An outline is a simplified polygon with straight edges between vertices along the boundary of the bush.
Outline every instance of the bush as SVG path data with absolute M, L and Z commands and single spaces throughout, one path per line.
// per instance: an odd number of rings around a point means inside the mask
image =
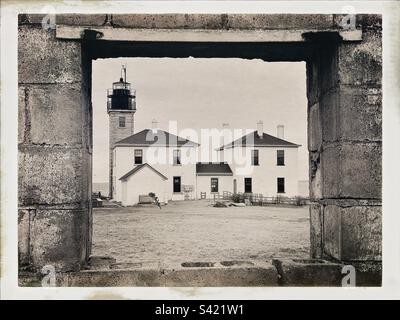
M 239 194 L 233 194 L 231 198 L 231 200 L 235 203 L 239 203 L 241 202 L 241 198 Z
M 295 198 L 295 202 L 296 206 L 302 206 L 306 204 L 306 199 L 302 198 L 304 197 L 296 196 Z
M 220 208 L 224 208 L 229 206 L 228 205 L 222 202 L 216 202 L 214 205 L 214 207 Z

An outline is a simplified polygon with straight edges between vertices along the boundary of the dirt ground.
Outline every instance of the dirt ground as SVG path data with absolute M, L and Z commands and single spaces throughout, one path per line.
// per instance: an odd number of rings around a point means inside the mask
M 270 207 L 261 207 L 257 206 L 241 208 L 237 207 L 221 208 L 215 208 L 206 200 L 171 202 L 160 210 L 158 207 L 99 208 L 93 209 L 93 240 L 92 255 L 102 256 L 107 255 L 116 258 L 117 263 L 156 263 L 160 265 L 167 265 L 171 263 L 196 262 L 215 262 L 227 260 L 266 260 L 276 257 L 309 258 L 309 215 L 307 206 L 298 208 Z

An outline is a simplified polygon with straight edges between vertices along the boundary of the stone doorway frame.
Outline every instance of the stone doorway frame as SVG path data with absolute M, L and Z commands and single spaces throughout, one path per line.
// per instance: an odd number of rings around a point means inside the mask
M 267 61 L 306 61 L 307 72 L 308 127 L 310 194 L 313 203 L 310 208 L 311 258 L 325 258 L 343 262 L 380 262 L 382 257 L 381 197 L 382 155 L 382 23 L 380 15 L 356 15 L 356 24 L 351 29 L 343 25 L 343 15 L 267 14 L 197 14 L 57 15 L 55 28 L 46 30 L 42 26 L 43 15 L 20 14 L 18 51 L 19 113 L 18 143 L 19 157 L 19 209 L 18 214 L 19 264 L 37 270 L 46 265 L 54 265 L 58 271 L 77 271 L 86 263 L 90 254 L 92 229 L 91 200 L 92 142 L 91 79 L 91 60 L 99 58 L 128 57 L 189 57 L 236 57 L 248 59 L 257 58 Z

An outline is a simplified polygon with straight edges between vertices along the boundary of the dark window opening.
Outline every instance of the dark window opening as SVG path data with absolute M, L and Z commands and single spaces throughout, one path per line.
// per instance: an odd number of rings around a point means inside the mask
M 122 128 L 126 126 L 126 121 L 124 120 L 126 120 L 124 116 L 120 116 L 119 119 L 119 127 Z
M 285 164 L 284 154 L 284 150 L 277 150 L 277 166 L 284 166 Z
M 134 151 L 134 158 L 135 164 L 142 164 L 143 162 L 143 151 L 142 149 L 138 149 Z
M 218 178 L 211 178 L 211 192 L 218 192 Z
M 180 176 L 178 177 L 173 177 L 173 191 L 174 193 L 178 193 L 181 192 L 181 178 Z
M 252 161 L 252 165 L 254 166 L 258 166 L 259 164 L 259 150 L 252 150 L 251 155 Z
M 174 150 L 173 153 L 173 164 L 176 165 L 180 165 L 181 163 L 181 150 Z
M 245 193 L 251 193 L 252 191 L 252 178 L 244 178 L 245 189 Z
M 285 193 L 285 178 L 277 178 L 277 192 L 280 193 Z

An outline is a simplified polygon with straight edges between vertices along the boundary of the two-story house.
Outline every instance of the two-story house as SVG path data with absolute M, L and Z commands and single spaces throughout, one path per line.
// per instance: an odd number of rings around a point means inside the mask
M 167 202 L 170 200 L 184 200 L 185 196 L 194 199 L 196 194 L 196 163 L 198 144 L 189 140 L 180 137 L 159 129 L 154 128 L 143 130 L 126 138 L 116 142 L 113 151 L 113 179 L 115 183 L 114 193 L 112 198 L 117 201 L 121 201 L 125 205 L 132 205 L 138 203 L 140 195 L 145 195 L 151 192 L 155 193 L 161 202 Z
M 276 137 L 263 132 L 263 123 L 260 121 L 257 125 L 257 131 L 254 131 L 219 148 L 221 162 L 217 163 L 199 164 L 197 172 L 197 192 L 198 196 L 202 193 L 208 195 L 215 193 L 222 193 L 226 191 L 233 193 L 258 193 L 268 197 L 281 195 L 291 197 L 298 195 L 298 172 L 297 168 L 298 158 L 298 149 L 300 145 L 283 140 L 283 126 L 278 126 L 278 134 L 281 138 Z

